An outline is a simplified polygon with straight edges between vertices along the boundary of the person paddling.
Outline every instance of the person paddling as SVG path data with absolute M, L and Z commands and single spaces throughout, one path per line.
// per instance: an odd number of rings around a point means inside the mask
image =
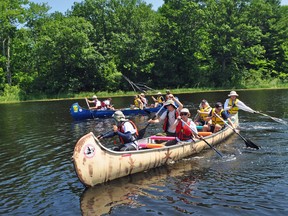
M 89 109 L 101 109 L 101 101 L 99 100 L 98 99 L 96 95 L 93 95 L 92 100 L 90 100 L 87 98 L 85 98 L 87 104 Z M 95 106 L 90 106 L 89 103 L 93 104 Z
M 164 145 L 167 146 L 174 145 L 181 141 L 182 142 L 191 142 L 193 141 L 193 137 L 195 137 L 194 133 L 195 134 L 197 135 L 197 138 L 199 138 L 197 129 L 195 124 L 191 118 L 188 118 L 191 116 L 190 112 L 187 108 L 183 108 L 180 112 L 180 117 L 179 115 L 172 126 L 173 129 L 176 129 L 176 139 L 174 140 L 169 141 Z
M 160 121 L 164 121 L 163 128 L 165 135 L 170 136 L 176 136 L 176 129 L 172 127 L 176 119 L 179 115 L 180 114 L 180 110 L 183 108 L 183 104 L 176 98 L 171 94 L 169 96 L 170 99 L 165 102 L 164 105 L 167 110 L 160 116 L 160 118 L 153 119 L 149 119 L 148 122 L 151 123 L 159 123 Z M 175 102 L 178 106 L 178 108 L 175 104 Z
M 121 143 L 121 145 L 112 149 L 115 151 L 125 151 L 138 150 L 138 144 L 136 140 L 138 135 L 138 130 L 135 124 L 131 121 L 127 119 L 126 118 L 124 114 L 120 111 L 116 111 L 112 116 L 117 124 L 113 125 L 113 130 L 103 135 L 100 135 L 96 138 L 100 139 L 105 138 L 109 138 L 118 135 Z
M 210 132 L 215 133 L 219 131 L 225 127 L 225 123 L 221 120 L 223 119 L 228 121 L 228 122 L 234 130 L 235 128 L 233 124 L 233 123 L 226 113 L 225 113 L 221 102 L 217 102 L 214 107 L 206 118 L 205 121 L 209 122 L 208 124 L 203 126 L 203 132 Z M 217 116 L 220 116 L 222 119 L 221 119 Z
M 236 91 L 231 91 L 228 95 L 228 97 L 231 97 L 227 99 L 226 100 L 224 104 L 224 110 L 228 115 L 228 117 L 233 117 L 233 115 L 237 114 L 239 109 L 241 109 L 241 110 L 253 113 L 258 113 L 251 108 L 246 105 L 241 101 L 237 98 L 239 96 Z

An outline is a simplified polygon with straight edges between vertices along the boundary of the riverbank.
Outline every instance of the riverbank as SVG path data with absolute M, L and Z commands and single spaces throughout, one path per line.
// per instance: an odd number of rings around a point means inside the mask
M 7 103 L 19 103 L 26 102 L 47 101 L 54 101 L 69 100 L 82 99 L 86 97 L 90 98 L 94 95 L 97 95 L 98 98 L 117 97 L 124 97 L 133 96 L 140 93 L 141 92 L 130 91 L 126 92 L 122 91 L 112 92 L 102 91 L 100 92 L 81 92 L 77 94 L 64 94 L 51 96 L 43 95 L 32 96 L 28 98 L 30 99 L 24 100 L 10 100 L 4 97 L 0 97 L 0 104 Z M 237 91 L 246 90 L 244 91 L 255 90 L 263 90 L 284 89 L 288 89 L 288 83 L 287 86 L 275 87 L 269 87 L 271 88 L 265 87 L 261 88 L 257 87 L 253 88 L 252 87 L 248 89 L 246 88 L 231 88 L 227 89 L 211 88 L 185 88 L 169 89 L 173 95 L 174 94 L 198 93 L 204 92 L 203 93 L 212 91 L 215 92 L 231 91 L 232 89 Z M 146 92 L 147 97 L 148 96 L 155 95 L 159 92 L 161 92 L 163 96 L 164 95 L 166 94 L 166 90 L 169 90 L 167 89 L 161 89 L 157 90 L 150 90 Z

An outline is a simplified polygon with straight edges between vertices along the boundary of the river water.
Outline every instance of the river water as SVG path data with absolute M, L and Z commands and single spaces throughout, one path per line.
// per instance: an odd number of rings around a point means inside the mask
M 246 149 L 243 140 L 236 134 L 216 147 L 225 157 L 221 158 L 210 149 L 194 157 L 184 159 L 166 166 L 116 180 L 87 189 L 83 186 L 76 176 L 71 158 L 73 154 L 74 147 L 78 139 L 85 134 L 91 131 L 97 134 L 110 130 L 111 119 L 95 119 L 80 121 L 74 121 L 69 114 L 69 109 L 74 100 L 44 102 L 30 102 L 11 104 L 0 104 L 0 144 L 1 148 L 0 157 L 1 166 L 0 185 L 1 192 L 0 209 L 0 215 L 125 215 L 129 214 L 150 215 L 287 215 L 288 211 L 288 126 L 274 121 L 270 118 L 257 114 L 252 114 L 240 111 L 240 127 L 242 135 L 262 147 L 258 150 Z M 283 89 L 279 90 L 261 90 L 237 91 L 242 101 L 253 109 L 284 120 L 288 122 L 288 89 Z M 218 101 L 224 102 L 229 92 L 218 92 L 179 94 L 179 98 L 194 115 L 200 101 L 203 97 L 213 104 Z M 113 98 L 113 104 L 117 107 L 127 106 L 132 102 L 133 97 Z M 148 116 L 136 116 L 132 118 L 141 129 L 147 124 Z M 147 130 L 147 135 L 161 131 L 161 125 L 150 125 Z M 78 100 L 80 105 L 85 106 L 84 100 Z M 106 145 L 110 144 L 111 140 L 106 140 Z

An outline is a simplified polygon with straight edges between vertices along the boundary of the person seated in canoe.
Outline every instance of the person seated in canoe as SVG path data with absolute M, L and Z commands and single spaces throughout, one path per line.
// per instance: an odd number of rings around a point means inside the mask
M 241 101 L 237 98 L 239 96 L 236 91 L 231 91 L 228 95 L 229 98 L 225 100 L 224 106 L 224 110 L 225 110 L 229 117 L 233 117 L 233 115 L 237 114 L 239 109 L 241 109 L 241 110 L 253 113 L 258 113 L 251 108 L 246 105 Z
M 202 126 L 206 124 L 205 120 L 208 115 L 212 109 L 207 101 L 208 100 L 203 99 L 200 104 L 199 107 L 198 111 L 197 109 L 197 114 L 195 118 L 194 123 L 197 125 Z
M 161 106 L 162 106 L 165 101 L 164 97 L 163 97 L 161 92 L 158 92 L 157 94 L 157 98 L 156 98 L 153 96 L 151 96 L 154 102 L 154 107 Z
M 132 109 L 141 109 L 142 111 L 143 107 L 143 103 L 140 98 L 139 95 L 135 95 L 134 98 L 134 104 L 129 107 Z
M 113 149 L 115 151 L 125 151 L 138 150 L 138 144 L 136 140 L 138 136 L 138 130 L 135 124 L 131 120 L 127 119 L 126 118 L 124 114 L 120 111 L 118 109 L 112 116 L 114 119 L 116 124 L 114 125 L 113 126 L 113 130 L 103 135 L 100 135 L 96 137 L 99 139 L 106 138 L 110 138 L 118 134 L 121 144 Z
M 143 104 L 143 108 L 147 108 L 148 106 L 148 99 L 146 98 L 144 93 L 141 93 L 139 96 L 139 97 Z
M 169 96 L 170 99 L 165 102 L 164 105 L 167 110 L 163 112 L 161 116 L 158 118 L 154 119 L 150 119 L 149 118 L 148 123 L 158 123 L 161 121 L 165 122 L 164 123 L 163 126 L 163 130 L 166 136 L 176 136 L 176 129 L 174 128 L 172 128 L 172 126 L 179 115 L 180 114 L 180 110 L 183 108 L 183 104 L 176 98 L 171 94 Z M 178 107 L 174 104 L 176 103 L 178 106 Z
M 172 128 L 175 128 L 176 132 L 176 139 L 168 141 L 165 145 L 165 146 L 169 146 L 174 145 L 181 141 L 184 142 L 192 142 L 194 137 L 195 137 L 199 138 L 197 129 L 195 124 L 191 118 L 188 118 L 191 116 L 190 112 L 187 108 L 183 108 L 180 112 L 180 117 L 179 115 L 172 126 Z
M 85 98 L 87 105 L 89 109 L 101 109 L 102 105 L 101 107 L 101 101 L 97 99 L 97 96 L 95 95 L 93 95 L 92 100 L 90 100 L 87 98 Z M 90 106 L 89 103 L 93 104 L 95 106 Z
M 112 98 L 107 98 L 106 100 L 102 101 L 101 106 L 102 104 L 102 108 L 101 109 L 105 110 L 109 109 L 107 110 L 114 110 L 114 108 L 112 104 L 111 105 Z
M 207 123 L 209 124 L 204 125 L 202 130 L 204 131 L 202 132 L 210 132 L 215 133 L 219 131 L 225 127 L 225 122 L 224 124 L 223 120 L 227 120 L 230 125 L 234 128 L 234 126 L 231 120 L 224 110 L 221 102 L 217 102 L 214 107 L 206 118 L 205 121 L 209 122 Z M 221 117 L 222 119 L 218 118 Z M 218 115 L 219 117 L 216 116 Z

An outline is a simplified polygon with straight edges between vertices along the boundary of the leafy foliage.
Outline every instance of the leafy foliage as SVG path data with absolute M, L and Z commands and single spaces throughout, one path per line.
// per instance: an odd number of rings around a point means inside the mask
M 49 5 L 45 4 L 36 4 L 27 0 L 1 0 L 0 5 L 0 37 L 1 41 L 0 68 L 0 95 L 11 99 L 10 95 L 19 95 L 15 99 L 21 100 L 33 95 L 43 94 L 48 95 L 75 94 L 80 92 L 115 91 L 128 91 L 132 88 L 122 75 L 128 77 L 136 83 L 144 83 L 154 89 L 169 88 L 223 87 L 232 88 L 243 88 L 261 84 L 281 85 L 288 82 L 288 6 L 280 6 L 280 0 L 274 0 L 167 0 L 159 10 L 155 11 L 142 0 L 85 0 L 80 3 L 74 3 L 73 7 L 65 14 L 58 12 L 48 14 Z

